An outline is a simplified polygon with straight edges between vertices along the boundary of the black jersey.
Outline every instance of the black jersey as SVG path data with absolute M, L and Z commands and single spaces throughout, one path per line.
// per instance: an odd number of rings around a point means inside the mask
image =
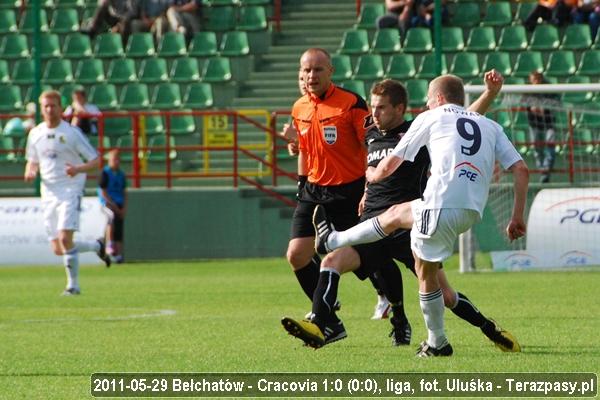
M 370 217 L 378 215 L 392 205 L 414 200 L 421 197 L 426 185 L 430 159 L 427 149 L 423 146 L 418 153 L 413 162 L 405 161 L 388 177 L 377 183 L 368 184 L 367 195 L 364 213 L 364 217 Z M 395 147 L 411 125 L 412 121 L 405 121 L 404 123 L 384 134 L 375 127 L 369 130 L 366 135 L 365 140 L 368 147 L 368 166 L 376 167 Z

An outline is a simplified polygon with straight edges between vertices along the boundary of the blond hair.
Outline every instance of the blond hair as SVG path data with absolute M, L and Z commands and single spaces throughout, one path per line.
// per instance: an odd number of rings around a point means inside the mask
M 443 96 L 446 102 L 463 106 L 465 101 L 464 85 L 462 79 L 457 76 L 451 74 L 447 74 L 436 78 L 430 82 L 430 89 L 433 94 L 439 94 Z
M 45 90 L 40 94 L 39 99 L 40 104 L 42 100 L 42 99 L 47 98 L 54 99 L 58 102 L 59 106 L 62 106 L 61 102 L 63 101 L 59 92 L 55 90 Z

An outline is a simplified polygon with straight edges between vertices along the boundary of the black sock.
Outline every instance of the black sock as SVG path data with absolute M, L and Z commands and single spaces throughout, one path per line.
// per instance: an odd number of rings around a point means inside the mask
M 322 332 L 327 324 L 339 321 L 333 308 L 337 299 L 338 287 L 340 276 L 337 272 L 330 269 L 325 269 L 320 271 L 318 284 L 313 297 L 313 306 L 312 311 L 314 314 L 313 322 L 318 325 Z
M 393 319 L 403 322 L 407 320 L 405 313 L 403 302 L 403 284 L 401 272 L 394 261 L 390 260 L 390 262 L 385 264 L 380 267 L 376 275 L 380 286 L 383 290 L 384 294 L 392 306 Z
M 378 276 L 376 272 L 370 275 L 369 274 L 369 279 L 373 287 L 376 291 L 379 296 L 383 296 L 384 294 L 384 292 L 380 285 L 378 281 Z
M 457 293 L 458 297 L 458 301 L 455 307 L 450 310 L 460 318 L 466 321 L 475 326 L 481 328 L 488 320 L 463 293 Z
M 306 266 L 301 269 L 294 271 L 297 278 L 303 290 L 312 303 L 313 295 L 318 283 L 320 267 L 320 258 L 316 253 L 311 260 Z

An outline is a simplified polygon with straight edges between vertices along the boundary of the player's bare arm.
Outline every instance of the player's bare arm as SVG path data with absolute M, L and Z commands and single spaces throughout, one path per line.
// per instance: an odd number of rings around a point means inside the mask
M 35 179 L 39 170 L 39 163 L 30 161 L 28 161 L 26 165 L 24 176 L 24 180 L 27 182 L 31 181 Z
M 513 174 L 514 204 L 511 219 L 506 229 L 506 233 L 509 239 L 512 241 L 525 235 L 526 231 L 526 225 L 524 219 L 524 215 L 529 179 L 529 171 L 526 164 L 522 159 L 511 166 L 509 169 Z
M 394 155 L 388 155 L 378 164 L 377 168 L 373 169 L 369 168 L 366 173 L 366 177 L 369 183 L 376 183 L 389 176 L 400 166 L 403 161 L 403 159 Z
M 78 165 L 74 165 L 67 163 L 66 165 L 65 172 L 71 177 L 75 176 L 80 173 L 89 171 L 89 170 L 98 168 L 100 160 L 98 156 L 97 158 L 91 160 L 85 163 Z
M 479 98 L 468 107 L 469 111 L 477 112 L 480 114 L 485 114 L 494 100 L 496 98 L 502 87 L 504 80 L 503 76 L 499 72 L 493 69 L 484 74 L 484 81 L 486 89 L 479 97 Z

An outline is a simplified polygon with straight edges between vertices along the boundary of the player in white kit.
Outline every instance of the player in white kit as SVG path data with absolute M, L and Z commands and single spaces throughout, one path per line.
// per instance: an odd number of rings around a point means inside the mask
M 496 159 L 514 175 L 514 204 L 511 219 L 506 229 L 508 237 L 513 240 L 525 234 L 524 212 L 529 178 L 527 166 L 498 124 L 477 113 L 464 109 L 464 87 L 460 78 L 450 75 L 444 75 L 433 80 L 429 86 L 427 106 L 429 110 L 419 115 L 393 151 L 378 166 L 367 170 L 368 182 L 377 182 L 391 174 L 404 160 L 412 161 L 422 146 L 427 146 L 431 161 L 431 174 L 422 199 L 396 205 L 384 213 L 342 232 L 334 231 L 328 220 L 319 220 L 316 212 L 314 223 L 318 227 L 317 250 L 322 253 L 341 247 L 379 240 L 399 228 L 411 229 L 411 247 L 415 256 L 419 287 L 420 302 L 428 332 L 428 339 L 421 344 L 417 354 L 422 357 L 451 355 L 453 351 L 445 335 L 443 322 L 444 304 L 437 276 L 440 263 L 452 254 L 456 238 L 481 219 L 486 202 Z
M 58 92 L 50 90 L 42 93 L 40 97 L 40 103 L 43 122 L 31 130 L 28 136 L 26 153 L 27 161 L 24 177 L 25 181 L 33 181 L 39 171 L 41 178 L 41 194 L 45 227 L 53 252 L 57 255 L 62 255 L 67 275 L 67 286 L 62 295 L 80 295 L 80 290 L 78 278 L 79 272 L 78 253 L 94 251 L 110 267 L 110 258 L 106 255 L 104 241 L 73 241 L 73 234 L 79 227 L 80 202 L 83 195 L 87 171 L 97 168 L 99 164 L 99 158 L 97 152 L 79 129 L 62 120 L 61 96 Z

